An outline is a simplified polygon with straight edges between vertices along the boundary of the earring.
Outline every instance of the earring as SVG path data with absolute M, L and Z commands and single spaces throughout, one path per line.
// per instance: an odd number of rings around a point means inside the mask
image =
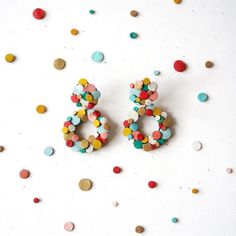
M 130 84 L 130 95 L 129 99 L 136 104 L 132 111 L 128 115 L 128 119 L 123 122 L 123 135 L 127 137 L 128 139 L 133 141 L 134 148 L 141 149 L 145 151 L 149 151 L 158 148 L 168 140 L 171 136 L 171 131 L 170 129 L 171 121 L 166 112 L 162 111 L 159 107 L 154 106 L 154 101 L 158 99 L 157 87 L 157 83 L 151 82 L 149 78 L 143 78 L 145 79 Z M 138 122 L 139 118 L 145 116 L 152 116 L 156 119 L 157 123 L 157 129 L 153 131 L 151 135 L 148 136 L 139 131 L 139 127 Z
M 71 97 L 72 102 L 76 104 L 77 107 L 81 107 L 79 110 L 75 111 L 73 115 L 68 117 L 67 118 L 62 129 L 66 143 L 66 146 L 70 147 L 74 152 L 88 153 L 101 148 L 103 144 L 107 140 L 110 127 L 107 122 L 107 118 L 102 116 L 100 112 L 94 108 L 98 103 L 98 99 L 100 98 L 101 94 L 94 85 L 89 83 L 86 79 L 83 78 L 82 77 L 74 88 L 73 93 Z M 97 133 L 97 137 L 91 135 L 86 139 L 81 138 L 76 131 L 76 126 L 82 126 L 83 123 L 87 121 L 87 120 L 91 121 L 96 128 Z

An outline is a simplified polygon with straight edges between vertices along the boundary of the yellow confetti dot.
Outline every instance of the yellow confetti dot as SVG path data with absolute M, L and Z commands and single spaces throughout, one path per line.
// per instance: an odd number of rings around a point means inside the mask
M 146 85 L 150 84 L 150 79 L 148 78 L 144 78 L 143 82 L 144 84 L 145 85 Z
M 161 114 L 162 112 L 162 111 L 159 107 L 155 107 L 153 111 L 153 115 L 156 116 Z
M 69 132 L 67 131 L 69 131 L 67 127 L 63 127 L 62 130 L 62 132 L 65 134 Z
M 192 192 L 194 194 L 196 194 L 200 191 L 198 189 L 194 188 L 193 187 Z
M 92 95 L 88 94 L 86 96 L 86 100 L 88 101 L 92 101 L 93 99 Z
M 148 138 L 146 135 L 143 140 L 141 142 L 143 143 L 147 143 L 149 139 Z
M 73 36 L 74 36 L 78 35 L 79 31 L 77 29 L 73 28 L 74 29 L 70 29 L 72 30 L 70 31 Z
M 86 111 L 82 109 L 80 109 L 79 111 L 78 109 L 77 116 L 80 117 L 86 114 Z
M 94 139 L 92 143 L 92 144 L 95 150 L 96 149 L 100 149 L 102 146 L 102 144 L 100 140 L 96 139 Z
M 88 82 L 85 78 L 81 78 L 79 81 L 79 85 L 80 84 L 84 86 L 88 84 Z
M 47 110 L 47 108 L 43 105 L 39 105 L 36 107 L 36 111 L 41 114 L 46 112 Z
M 173 0 L 175 4 L 180 4 L 182 1 L 183 0 Z
M 11 63 L 15 61 L 15 56 L 12 54 L 7 54 L 5 57 L 6 62 Z
M 94 120 L 93 123 L 95 127 L 98 127 L 100 124 L 99 120 Z
M 123 135 L 125 136 L 129 136 L 127 135 L 131 134 L 132 131 L 130 130 L 132 129 L 126 128 L 123 129 Z

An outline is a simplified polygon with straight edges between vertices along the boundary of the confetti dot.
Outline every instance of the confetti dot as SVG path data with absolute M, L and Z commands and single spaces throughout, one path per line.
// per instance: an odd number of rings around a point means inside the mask
M 6 62 L 11 63 L 15 61 L 16 57 L 12 54 L 10 53 L 11 54 L 6 54 L 5 58 Z
M 200 92 L 202 93 L 199 93 L 197 97 L 200 102 L 206 102 L 208 99 L 208 95 L 206 93 Z
M 98 63 L 103 61 L 104 59 L 104 54 L 103 53 L 99 51 L 95 51 L 94 53 L 93 51 L 91 58 L 92 56 L 92 60 L 95 62 L 99 62 Z
M 55 69 L 60 70 L 64 69 L 66 65 L 66 64 L 65 60 L 61 59 L 62 58 L 57 58 L 56 60 L 55 58 L 53 65 Z
M 69 232 L 74 230 L 75 227 L 73 222 L 66 222 L 64 225 L 64 229 Z
M 233 173 L 233 169 L 232 168 L 228 168 L 227 167 L 226 172 L 229 174 Z
M 179 220 L 175 217 L 174 217 L 170 220 L 174 223 L 177 223 Z
M 160 75 L 160 71 L 158 70 L 154 70 L 153 75 L 157 76 Z
M 40 201 L 40 199 L 36 197 L 36 198 L 33 199 L 34 204 L 35 203 L 39 203 Z
M 175 4 L 180 4 L 182 1 L 183 0 L 173 0 Z
M 91 9 L 89 11 L 90 14 L 95 14 L 95 10 Z
M 200 151 L 202 149 L 202 145 L 201 142 L 197 141 L 196 141 L 194 142 L 193 142 L 192 146 L 195 151 Z
M 131 12 L 130 10 L 130 15 L 133 17 L 137 17 L 139 15 L 138 11 L 134 10 L 132 10 Z
M 3 152 L 4 151 L 4 147 L 2 146 L 0 146 L 0 152 Z
M 74 29 L 70 29 L 72 30 L 70 31 L 73 36 L 74 36 L 78 35 L 79 31 L 77 29 L 73 28 Z
M 149 180 L 148 185 L 150 188 L 155 188 L 157 185 L 158 184 L 154 181 L 150 181 Z
M 192 191 L 193 194 L 195 194 L 199 193 L 199 190 L 195 188 L 193 188 Z
M 121 172 L 121 168 L 117 166 L 116 165 L 113 169 L 113 171 L 115 174 L 119 174 Z
M 136 226 L 135 228 L 135 232 L 138 233 L 143 233 L 145 229 L 143 228 L 145 227 L 138 225 L 140 226 Z
M 30 174 L 30 171 L 26 169 L 22 169 L 19 173 L 19 175 L 22 179 L 26 179 L 29 178 Z
M 79 188 L 83 191 L 89 191 L 92 187 L 93 184 L 91 180 L 89 179 L 81 179 L 79 182 Z
M 116 207 L 120 204 L 116 201 L 112 203 L 113 208 L 114 207 Z
M 184 64 L 186 63 L 180 60 L 178 60 L 174 62 L 174 69 L 178 72 L 182 72 L 186 70 L 187 66 L 188 65 Z
M 206 61 L 205 63 L 205 67 L 208 68 L 212 68 L 214 65 L 214 63 L 210 61 Z
M 52 156 L 54 153 L 54 149 L 51 147 L 46 147 L 44 150 L 44 154 L 47 156 Z
M 40 8 L 36 8 L 33 12 L 33 17 L 38 20 L 40 20 L 44 18 L 46 14 L 44 10 Z
M 138 38 L 138 34 L 135 32 L 131 32 L 130 34 L 130 38 L 134 39 Z
M 38 105 L 36 108 L 36 111 L 40 114 L 42 114 L 46 112 L 47 110 L 46 106 L 42 105 Z

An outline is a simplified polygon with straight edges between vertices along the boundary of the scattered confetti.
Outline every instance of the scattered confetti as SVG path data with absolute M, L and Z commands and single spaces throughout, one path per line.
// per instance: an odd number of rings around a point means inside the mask
M 197 97 L 200 102 L 206 102 L 208 99 L 208 95 L 206 93 L 200 92 L 202 93 L 199 93 Z
M 73 222 L 66 222 L 64 225 L 64 229 L 69 232 L 74 230 L 75 227 Z
M 178 72 L 182 72 L 186 70 L 187 66 L 188 65 L 184 64 L 186 63 L 180 60 L 178 60 L 174 62 L 174 69 Z
M 103 53 L 99 51 L 94 51 L 96 52 L 93 52 L 91 57 L 94 62 L 102 62 L 104 59 L 104 54 Z
M 54 149 L 53 148 L 49 146 L 48 148 L 47 146 L 44 150 L 44 154 L 47 156 L 52 156 L 54 153 Z
M 116 166 L 113 168 L 113 172 L 116 174 L 118 174 L 122 171 L 120 167 Z
M 83 191 L 89 191 L 92 187 L 93 184 L 91 180 L 89 179 L 81 179 L 79 182 L 79 188 Z
M 138 233 L 143 233 L 145 229 L 143 228 L 145 227 L 138 225 L 140 226 L 136 226 L 135 228 L 135 232 Z
M 130 38 L 134 39 L 138 38 L 138 34 L 135 32 L 131 32 L 130 34 Z
M 228 168 L 227 167 L 226 172 L 229 174 L 233 173 L 233 169 L 232 168 Z
M 192 191 L 193 194 L 195 194 L 199 193 L 199 190 L 195 188 L 193 188 Z
M 206 61 L 205 63 L 205 67 L 208 68 L 212 68 L 214 65 L 214 63 L 210 61 Z
M 74 36 L 78 35 L 79 31 L 77 29 L 73 28 L 74 29 L 70 29 L 72 30 L 70 31 L 73 36 Z
M 29 178 L 30 174 L 30 171 L 26 169 L 22 169 L 19 173 L 19 175 L 22 179 L 26 179 Z
M 138 11 L 134 10 L 132 10 L 131 12 L 130 10 L 130 15 L 133 17 L 137 17 L 139 15 Z
M 64 69 L 66 65 L 66 64 L 65 60 L 61 59 L 62 58 L 58 58 L 56 59 L 55 59 L 53 64 L 55 69 L 60 70 Z
M 36 110 L 39 114 L 42 114 L 46 112 L 47 110 L 46 106 L 39 104 L 41 105 L 37 105 Z
M 174 217 L 170 220 L 174 223 L 177 223 L 179 220 L 175 217 Z
M 195 151 L 200 151 L 202 148 L 202 143 L 198 141 L 194 141 L 196 142 L 193 142 L 192 146 Z
M 6 62 L 11 63 L 15 61 L 16 57 L 12 54 L 10 53 L 11 54 L 6 54 L 5 58 Z
M 158 184 L 154 181 L 149 181 L 148 184 L 149 188 L 155 188 L 157 185 Z
M 46 14 L 46 13 L 43 9 L 39 8 L 36 8 L 33 12 L 33 17 L 38 20 L 40 20 L 44 18 Z
M 40 201 L 40 199 L 36 197 L 33 199 L 34 204 L 35 203 L 39 203 Z

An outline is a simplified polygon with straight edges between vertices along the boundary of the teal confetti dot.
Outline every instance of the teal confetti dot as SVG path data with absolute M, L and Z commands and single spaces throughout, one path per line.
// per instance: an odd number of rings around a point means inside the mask
M 135 32 L 131 32 L 130 34 L 130 38 L 134 39 L 138 38 L 138 34 Z
M 44 154 L 48 156 L 49 156 L 53 155 L 54 151 L 55 150 L 51 147 L 46 147 L 44 150 Z
M 95 62 L 102 62 L 104 59 L 104 54 L 103 53 L 99 51 L 94 51 L 96 52 L 93 52 L 92 56 L 92 60 Z
M 138 124 L 137 123 L 134 123 L 130 124 L 130 129 L 133 131 L 137 131 L 138 129 Z
M 208 99 L 208 95 L 207 94 L 202 92 L 203 93 L 199 93 L 197 97 L 200 102 L 206 102 Z
M 179 220 L 175 217 L 173 217 L 172 220 L 173 223 L 177 223 L 178 221 Z
M 133 143 L 135 148 L 140 149 L 142 148 L 143 143 L 141 141 L 137 140 L 136 139 Z
M 89 11 L 90 14 L 95 14 L 95 10 L 91 9 Z

